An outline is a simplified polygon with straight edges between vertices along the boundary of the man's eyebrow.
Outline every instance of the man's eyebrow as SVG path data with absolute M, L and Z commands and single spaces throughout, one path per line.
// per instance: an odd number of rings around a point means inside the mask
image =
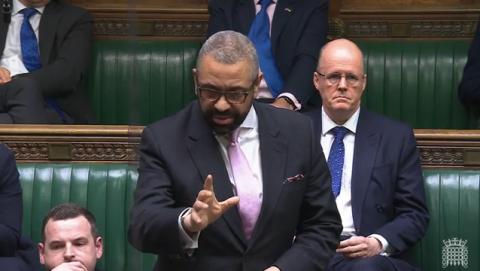
M 88 238 L 84 236 L 80 236 L 82 237 L 75 238 L 73 241 L 87 240 L 88 242 Z
M 63 244 L 66 242 L 59 240 L 54 240 L 49 242 L 48 241 L 48 246 L 57 245 Z

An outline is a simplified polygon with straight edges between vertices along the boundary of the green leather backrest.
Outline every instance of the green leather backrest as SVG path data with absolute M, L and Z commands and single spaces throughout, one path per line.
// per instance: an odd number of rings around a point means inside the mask
M 93 212 L 96 217 L 99 230 L 104 239 L 105 253 L 100 265 L 104 271 L 151 271 L 155 260 L 154 255 L 140 253 L 127 243 L 127 230 L 130 208 L 133 203 L 133 194 L 138 176 L 135 165 L 98 163 L 93 164 L 83 163 L 58 164 L 50 163 L 18 163 L 23 191 L 24 212 L 22 232 L 37 242 L 41 239 L 41 224 L 43 216 L 54 206 L 63 202 L 76 202 L 86 207 Z M 430 224 L 425 238 L 415 249 L 416 260 L 425 271 L 436 270 L 480 270 L 480 170 L 459 170 L 426 169 L 424 173 L 427 201 L 430 213 Z M 464 261 L 448 262 L 446 257 L 451 257 L 455 252 L 457 260 L 461 253 L 467 253 Z
M 427 199 L 430 215 L 430 223 L 426 236 L 416 248 L 415 253 L 418 262 L 424 271 L 437 270 L 455 271 L 466 270 L 476 271 L 480 270 L 480 170 L 451 170 L 425 169 L 424 175 Z
M 476 116 L 464 108 L 459 102 L 457 96 L 457 87 L 462 75 L 470 42 L 466 40 L 381 41 L 361 40 L 357 43 L 365 53 L 365 68 L 368 76 L 367 89 L 363 99 L 363 105 L 372 110 L 406 122 L 415 128 L 454 128 L 459 129 L 476 127 Z M 90 97 L 99 124 L 133 124 L 146 125 L 177 111 L 190 101 L 195 98 L 191 70 L 194 66 L 197 53 L 201 41 L 177 40 L 136 41 L 122 40 L 96 40 L 94 48 L 94 55 L 87 82 Z
M 161 118 L 176 112 L 195 97 L 191 70 L 194 66 L 198 49 L 200 45 L 200 41 L 153 41 L 97 40 L 94 45 L 94 54 L 87 80 L 88 89 L 93 108 L 98 124 L 127 124 L 146 125 Z
M 23 234 L 29 236 L 36 242 L 41 241 L 41 229 L 42 219 L 53 206 L 63 202 L 75 202 L 87 208 L 96 216 L 97 226 L 104 242 L 104 255 L 98 266 L 105 271 L 152 271 L 156 256 L 141 253 L 132 247 L 127 240 L 127 231 L 130 207 L 133 203 L 133 192 L 136 185 L 137 177 L 136 166 L 125 164 L 87 163 L 77 164 L 71 163 L 67 164 L 41 163 L 18 163 L 23 193 Z
M 476 126 L 476 117 L 473 113 L 469 112 L 462 106 L 457 97 L 457 88 L 463 73 L 463 68 L 466 62 L 470 41 L 464 40 L 380 41 L 363 41 L 357 41 L 364 54 L 364 62 L 367 75 L 367 87 L 362 102 L 369 109 L 409 123 L 413 128 L 439 128 L 462 129 L 472 128 Z

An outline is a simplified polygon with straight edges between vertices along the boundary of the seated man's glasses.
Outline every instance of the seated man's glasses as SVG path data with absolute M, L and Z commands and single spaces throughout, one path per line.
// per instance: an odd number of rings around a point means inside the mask
M 321 76 L 325 77 L 325 78 L 330 85 L 335 85 L 339 84 L 339 83 L 344 76 L 348 86 L 355 87 L 359 85 L 364 77 L 365 76 L 359 76 L 355 74 L 351 73 L 347 73 L 343 74 L 338 72 L 328 73 L 330 74 L 324 74 L 317 71 L 317 73 Z
M 232 104 L 239 104 L 244 103 L 247 97 L 251 92 L 253 88 L 254 84 L 253 84 L 248 90 L 242 89 L 235 89 L 224 91 L 222 91 L 207 87 L 204 87 L 196 85 L 196 91 L 200 98 L 207 100 L 211 102 L 215 102 L 219 100 L 223 95 L 227 101 Z

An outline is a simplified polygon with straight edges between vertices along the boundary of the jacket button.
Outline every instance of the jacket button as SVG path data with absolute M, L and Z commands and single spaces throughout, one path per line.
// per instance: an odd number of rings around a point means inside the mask
M 381 205 L 377 204 L 375 206 L 378 213 L 383 213 L 384 211 L 384 209 Z

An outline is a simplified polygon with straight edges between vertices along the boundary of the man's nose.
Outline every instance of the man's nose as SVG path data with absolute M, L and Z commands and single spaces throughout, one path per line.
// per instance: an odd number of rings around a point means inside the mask
M 343 90 L 347 89 L 347 83 L 346 76 L 341 76 L 340 80 L 338 84 L 338 88 Z
M 72 245 L 66 245 L 64 253 L 64 260 L 67 262 L 69 262 L 73 260 L 75 256 L 74 251 L 74 249 Z
M 222 112 L 228 110 L 230 108 L 230 104 L 226 99 L 224 95 L 222 95 L 215 103 L 214 105 L 217 111 Z

